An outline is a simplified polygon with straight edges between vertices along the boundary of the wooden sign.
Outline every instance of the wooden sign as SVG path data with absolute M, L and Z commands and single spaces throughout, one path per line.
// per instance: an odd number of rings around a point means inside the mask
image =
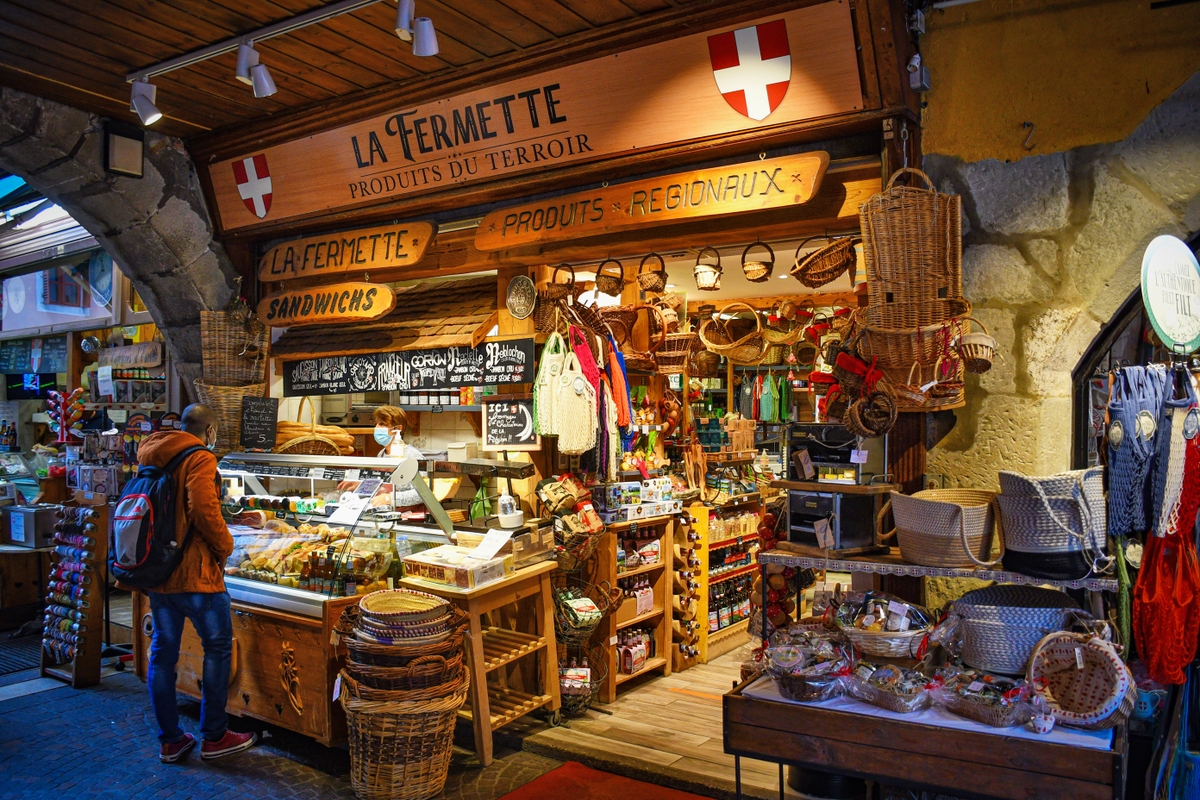
M 275 446 L 279 399 L 268 397 L 248 397 L 242 397 L 242 420 L 240 444 L 243 448 L 269 450 Z
M 427 222 L 412 222 L 304 238 L 280 244 L 272 248 L 260 259 L 258 276 L 261 281 L 279 281 L 350 273 L 354 274 L 415 264 L 422 258 L 434 234 L 434 226 Z
M 157 367 L 163 363 L 162 342 L 151 341 L 131 345 L 102 349 L 99 353 L 98 362 L 100 366 L 110 366 L 118 368 L 148 368 Z
M 411 107 L 398 107 L 388 113 L 214 163 L 208 169 L 222 227 L 225 231 L 388 201 L 399 197 L 655 149 L 747 130 L 770 129 L 780 124 L 852 112 L 864 108 L 849 2 L 829 2 L 768 15 L 753 21 L 684 36 Z
M 383 284 L 360 282 L 344 282 L 282 292 L 267 296 L 258 303 L 257 316 L 266 326 L 285 327 L 351 321 L 364 321 L 377 319 L 389 313 L 395 306 L 395 296 L 391 288 Z
M 510 450 L 515 451 L 531 451 L 541 449 L 540 438 L 534 431 L 533 420 L 533 399 L 506 399 L 488 401 L 483 403 L 483 450 L 488 451 Z
M 474 241 L 479 250 L 498 250 L 520 245 L 574 239 L 635 226 L 651 226 L 682 220 L 799 205 L 808 202 L 816 193 L 830 161 L 824 150 L 651 178 L 492 211 L 483 218 Z
M 527 338 L 465 346 L 286 361 L 283 366 L 283 393 L 285 397 L 312 395 L 330 395 L 374 391 L 444 390 L 468 386 L 532 383 L 534 374 L 534 339 Z

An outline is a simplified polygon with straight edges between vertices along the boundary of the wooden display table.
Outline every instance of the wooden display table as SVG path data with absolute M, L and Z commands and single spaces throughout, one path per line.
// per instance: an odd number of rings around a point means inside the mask
M 851 711 L 858 701 L 832 701 L 828 704 L 811 705 L 752 697 L 744 692 L 754 684 L 746 681 L 723 697 L 724 751 L 735 756 L 738 800 L 741 796 L 740 759 L 745 757 L 791 764 L 849 776 L 944 792 L 960 797 L 1017 800 L 1040 798 L 1059 800 L 1122 800 L 1128 755 L 1125 727 L 1116 728 L 1107 744 L 1094 735 L 1089 746 L 1066 744 L 1051 738 L 1018 738 L 1011 729 L 987 729 L 963 720 L 954 727 L 930 724 L 929 712 L 917 712 L 926 722 L 909 722 L 867 705 Z M 1081 732 L 1064 732 L 1060 739 L 1083 738 Z
M 539 708 L 546 707 L 556 713 L 560 707 L 560 699 L 554 626 L 554 609 L 550 576 L 557 562 L 549 561 L 518 570 L 509 577 L 474 589 L 465 590 L 413 578 L 402 579 L 402 585 L 448 599 L 469 615 L 467 658 L 470 671 L 469 708 L 458 713 L 472 722 L 477 755 L 482 765 L 487 766 L 493 761 L 493 731 Z M 510 678 L 502 668 L 535 653 L 537 657 L 537 677 L 531 691 L 522 691 L 523 686 L 510 687 Z M 533 605 L 533 614 L 521 607 Z M 494 673 L 494 681 L 489 686 L 488 677 Z M 518 672 L 512 682 L 517 683 L 521 677 Z M 488 621 L 489 614 L 500 619 Z

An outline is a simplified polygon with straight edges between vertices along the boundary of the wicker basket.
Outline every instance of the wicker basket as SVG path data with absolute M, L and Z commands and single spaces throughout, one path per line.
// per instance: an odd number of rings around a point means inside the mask
M 767 352 L 768 344 L 761 333 L 761 321 L 757 312 L 746 303 L 735 302 L 727 305 L 722 309 L 719 316 L 727 314 L 736 307 L 749 311 L 753 316 L 754 329 L 742 336 L 735 338 L 730 331 L 732 320 L 705 319 L 699 327 L 698 334 L 705 348 L 709 351 L 725 357 L 731 362 L 737 364 L 757 364 Z
M 270 332 L 246 306 L 240 305 L 232 310 L 216 312 L 204 311 L 200 313 L 204 381 L 210 384 L 229 386 L 261 383 L 265 381 L 269 354 Z
M 896 326 L 884 320 L 879 306 L 868 306 L 854 312 L 856 329 L 862 334 L 858 344 L 858 353 L 865 359 L 877 358 L 879 366 L 909 369 L 914 362 L 932 366 L 949 350 L 949 343 L 956 336 L 968 333 L 971 329 L 968 320 L 971 309 L 969 302 L 961 299 L 940 301 L 931 301 L 931 305 L 941 310 L 937 313 L 944 319 L 929 324 Z
M 847 689 L 849 694 L 859 700 L 896 713 L 912 713 L 928 708 L 931 701 L 929 692 L 923 688 L 904 694 L 892 691 L 872 684 L 852 674 L 847 680 Z
M 555 634 L 558 641 L 566 644 L 585 645 L 609 610 L 614 594 L 612 589 L 607 584 L 597 585 L 578 578 L 567 577 L 555 588 L 553 600 L 555 609 Z M 589 598 L 600 612 L 599 616 L 587 623 L 580 624 L 573 620 L 559 592 L 560 588 L 572 589 L 581 595 Z
M 595 282 L 596 288 L 605 295 L 618 296 L 622 293 L 624 286 L 624 268 L 620 261 L 609 257 L 597 267 Z M 612 274 L 612 269 L 615 264 L 616 274 Z M 609 272 L 604 271 L 609 268 Z
M 690 331 L 666 334 L 662 347 L 656 352 L 655 357 L 657 366 L 656 371 L 660 374 L 680 374 L 685 371 L 689 358 L 694 351 L 704 348 L 697 333 Z
M 768 665 L 765 670 L 775 683 L 781 695 L 786 699 L 798 702 L 821 702 L 844 694 L 845 678 L 833 676 L 812 677 L 793 675 L 777 670 Z
M 932 628 L 912 629 L 903 632 L 881 631 L 867 631 L 839 624 L 839 631 L 865 656 L 871 656 L 879 658 L 894 658 L 911 659 L 916 658 L 924 637 L 931 632 Z
M 1001 674 L 1015 675 L 1023 673 L 1034 647 L 1046 634 L 1064 629 L 1073 613 L 1078 613 L 1077 604 L 1062 591 L 1015 585 L 997 585 L 966 593 L 954 603 L 954 613 L 962 617 L 962 659 L 971 667 Z
M 276 448 L 276 452 L 295 455 L 340 456 L 341 450 L 338 444 L 332 440 L 316 433 L 316 417 L 310 396 L 303 396 L 298 406 L 297 423 L 301 422 L 305 403 L 309 404 L 310 417 L 311 421 L 310 433 L 290 439 L 282 445 Z
M 698 289 L 702 291 L 719 291 L 722 272 L 719 252 L 711 246 L 704 246 L 698 255 L 693 273 Z M 711 264 L 703 261 L 704 257 L 709 254 L 712 256 L 715 262 Z
M 775 262 L 775 255 L 773 249 L 763 241 L 757 240 L 744 249 L 741 259 L 741 266 L 746 279 L 751 282 L 760 283 L 767 281 L 771 276 Z M 767 250 L 769 261 L 747 260 L 750 253 L 756 246 Z
M 561 300 L 574 295 L 576 282 L 574 268 L 569 264 L 563 263 L 555 267 L 551 275 L 549 282 L 541 292 L 543 296 L 551 300 Z M 560 283 L 557 279 L 560 271 L 564 270 L 568 271 L 569 277 L 566 283 Z
M 652 252 L 643 257 L 639 265 L 637 276 L 637 280 L 642 290 L 655 293 L 665 291 L 668 280 L 664 259 L 658 254 Z M 658 269 L 646 270 L 647 263 L 652 259 L 656 259 L 658 263 Z
M 864 259 L 872 302 L 923 303 L 945 298 L 961 298 L 962 266 L 961 197 L 937 192 L 926 174 L 917 169 L 903 168 L 893 174 L 884 191 L 870 198 L 860 209 L 860 224 L 864 245 Z M 919 178 L 927 188 L 898 185 L 897 180 L 907 175 Z
M 437 699 L 405 701 L 379 701 L 360 698 L 345 690 L 339 699 L 347 717 L 349 746 L 351 757 L 351 783 L 356 796 L 362 800 L 423 800 L 440 794 L 444 787 L 450 763 L 457 715 L 467 696 L 468 689 L 465 682 L 455 691 Z
M 561 709 L 563 715 L 571 717 L 582 716 L 592 705 L 607 677 L 608 672 L 603 653 L 599 650 L 590 651 L 581 647 L 577 650 L 588 658 L 588 666 L 591 671 L 591 679 L 585 691 L 565 692 L 560 685 Z
M 218 424 L 216 454 L 220 457 L 239 446 L 241 439 L 242 401 L 244 397 L 265 397 L 267 387 L 265 383 L 260 383 L 241 386 L 224 386 L 212 384 L 196 379 L 194 383 L 198 402 L 213 409 L 217 416 Z
M 1022 724 L 1029 718 L 1028 707 L 1018 701 L 997 705 L 965 697 L 951 691 L 946 691 L 941 693 L 938 703 L 952 713 L 996 728 L 1010 727 Z
M 1089 730 L 1103 730 L 1117 726 L 1127 720 L 1134 707 L 1137 690 L 1132 675 L 1112 644 L 1092 635 L 1058 632 L 1048 635 L 1036 644 L 1026 671 L 1027 679 L 1045 699 L 1058 723 Z M 1083 663 L 1083 669 L 1078 668 L 1079 658 Z
M 857 257 L 856 244 L 861 240 L 847 237 L 831 239 L 827 244 L 801 258 L 800 252 L 808 242 L 820 237 L 811 237 L 800 243 L 797 248 L 790 274 L 807 287 L 818 288 L 831 282 L 850 270 L 852 286 L 855 280 L 857 271 Z
M 920 408 L 926 405 L 930 399 L 928 394 L 922 389 L 922 369 L 919 361 L 914 361 L 909 370 L 907 377 L 902 381 L 889 380 L 897 398 L 897 404 L 900 409 Z M 917 380 L 914 384 L 914 374 Z M 885 378 L 888 377 L 885 369 Z
M 895 398 L 890 389 L 884 383 L 878 383 L 876 389 L 865 396 L 852 400 L 843 418 L 844 423 L 848 430 L 857 435 L 867 438 L 874 438 L 886 435 L 896 422 L 898 411 Z
M 958 349 L 967 371 L 977 374 L 986 373 L 993 365 L 997 343 L 995 339 L 989 335 L 985 326 L 980 322 L 972 318 L 972 321 L 978 324 L 982 331 L 981 333 L 966 333 L 959 337 Z
M 559 300 L 555 300 L 540 292 L 532 315 L 536 331 L 540 333 L 550 333 L 558 329 L 561 333 L 566 331 Z
M 397 691 L 409 691 L 432 688 L 456 681 L 461 678 L 463 663 L 462 648 L 450 657 L 436 656 L 418 657 L 405 666 L 399 667 L 356 663 L 352 658 L 347 660 L 346 671 L 362 686 L 374 689 Z
M 992 567 L 1004 556 L 1004 539 L 1000 536 L 1000 556 L 989 561 L 996 526 L 995 493 L 989 491 L 961 489 L 932 489 L 918 492 L 910 496 L 895 492 L 891 494 L 891 508 L 896 524 L 896 534 L 901 557 L 906 562 L 923 566 L 954 568 Z
M 348 657 L 358 664 L 391 667 L 402 667 L 407 666 L 420 657 L 434 655 L 449 659 L 457 652 L 461 651 L 469 617 L 457 607 L 453 607 L 452 612 L 454 616 L 449 635 L 437 641 L 420 644 L 385 645 L 357 638 L 343 636 L 342 643 L 347 647 Z

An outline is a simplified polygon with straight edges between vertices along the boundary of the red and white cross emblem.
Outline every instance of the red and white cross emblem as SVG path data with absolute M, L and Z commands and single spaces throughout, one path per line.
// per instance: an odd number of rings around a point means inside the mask
M 259 218 L 265 218 L 271 206 L 272 196 L 272 185 L 265 154 L 260 154 L 233 162 L 232 166 L 239 194 L 247 208 Z
M 762 120 L 772 113 L 782 101 L 788 89 L 791 73 L 790 51 L 785 20 L 778 20 L 707 37 L 710 58 L 718 89 L 732 108 L 751 119 Z

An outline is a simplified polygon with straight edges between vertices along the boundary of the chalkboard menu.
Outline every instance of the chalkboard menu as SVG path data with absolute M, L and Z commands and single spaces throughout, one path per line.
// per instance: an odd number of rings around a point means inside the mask
M 242 447 L 252 449 L 272 449 L 276 442 L 276 428 L 279 400 L 275 398 L 242 397 L 242 422 L 240 443 Z
M 466 346 L 290 361 L 284 364 L 284 396 L 329 395 L 375 391 L 448 389 L 469 386 L 531 383 L 534 378 L 534 343 L 531 338 L 497 342 L 487 342 L 475 347 Z
M 0 343 L 0 373 L 62 373 L 67 371 L 67 336 L 62 336 L 9 340 Z
M 483 407 L 483 432 L 484 436 L 483 449 L 488 451 L 505 450 L 540 450 L 540 437 L 534 432 L 532 399 L 488 400 Z

